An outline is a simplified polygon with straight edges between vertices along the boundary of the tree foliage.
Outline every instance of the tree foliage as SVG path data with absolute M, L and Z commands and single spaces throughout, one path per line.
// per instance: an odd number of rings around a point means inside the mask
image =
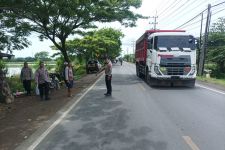
M 53 43 L 57 49 L 59 49 L 63 56 L 66 61 L 69 61 L 66 45 L 66 40 L 69 35 L 80 34 L 83 30 L 97 27 L 93 24 L 96 22 L 112 22 L 117 21 L 126 26 L 134 26 L 137 19 L 143 17 L 138 14 L 134 14 L 131 10 L 131 8 L 137 8 L 141 6 L 141 0 L 106 0 L 102 1 L 92 0 L 36 0 L 28 0 L 6 1 L 6 7 L 10 7 L 14 6 L 10 10 L 12 16 L 23 21 L 25 23 L 30 25 L 26 29 L 36 32 L 40 34 L 39 38 L 43 40 L 44 39 L 50 39 Z
M 122 32 L 119 30 L 118 30 L 111 28 L 103 28 L 103 29 L 92 31 L 94 32 L 90 32 L 82 38 L 77 38 L 73 40 L 66 42 L 66 44 L 69 50 L 69 52 L 79 56 L 84 54 L 86 59 L 86 60 L 96 58 L 100 58 L 106 56 L 113 58 L 114 58 L 120 55 L 121 49 L 121 39 L 123 36 Z
M 0 7 L 1 12 L 0 13 L 0 51 L 2 51 L 6 49 L 12 53 L 13 50 L 20 50 L 24 48 L 24 47 L 28 47 L 29 43 L 30 44 L 26 37 L 29 35 L 28 24 L 23 22 L 12 15 L 11 15 L 9 10 L 1 8 Z
M 34 56 L 36 60 L 40 60 L 45 61 L 50 60 L 49 56 L 49 52 L 45 51 L 41 51 L 41 52 L 36 53 Z
M 208 49 L 208 56 L 209 60 L 217 64 L 218 70 L 219 72 L 224 73 L 225 73 L 225 18 L 219 18 L 218 22 L 213 24 L 212 28 L 211 28 L 209 36 Z

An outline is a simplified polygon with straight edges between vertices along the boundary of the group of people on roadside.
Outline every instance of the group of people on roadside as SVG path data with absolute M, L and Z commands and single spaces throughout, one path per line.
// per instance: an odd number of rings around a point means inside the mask
M 49 87 L 50 79 L 48 71 L 45 67 L 44 62 L 42 61 L 40 61 L 38 69 L 35 72 L 34 79 L 38 89 L 41 100 L 50 100 L 49 93 Z M 20 78 L 24 88 L 26 92 L 26 95 L 29 96 L 31 95 L 31 82 L 33 78 L 33 73 L 31 68 L 29 67 L 27 62 L 24 62 L 24 65 L 21 71 Z M 63 72 L 64 76 L 64 80 L 66 85 L 68 89 L 68 93 L 67 96 L 70 97 L 72 96 L 71 92 L 71 88 L 73 88 L 73 84 L 74 80 L 72 64 L 65 61 L 64 66 Z
M 34 79 L 39 91 L 39 93 L 41 100 L 50 100 L 49 93 L 49 84 L 50 80 L 48 70 L 46 69 L 43 61 L 42 60 L 39 64 L 39 68 L 36 71 L 34 77 Z M 31 82 L 33 78 L 33 73 L 31 68 L 29 67 L 27 62 L 24 62 L 24 66 L 21 71 L 20 78 L 22 82 L 27 95 L 30 96 L 31 94 Z M 71 89 L 73 88 L 74 82 L 73 68 L 71 63 L 65 62 L 64 61 L 64 65 L 63 74 L 64 80 L 68 90 L 67 92 L 67 96 L 70 97 L 72 96 Z M 96 75 L 100 72 L 104 70 L 105 70 L 105 80 L 107 91 L 104 95 L 107 96 L 111 96 L 112 92 L 112 87 L 111 83 L 112 77 L 112 64 L 110 60 L 111 59 L 106 58 L 105 61 L 105 65 L 100 71 L 96 73 Z

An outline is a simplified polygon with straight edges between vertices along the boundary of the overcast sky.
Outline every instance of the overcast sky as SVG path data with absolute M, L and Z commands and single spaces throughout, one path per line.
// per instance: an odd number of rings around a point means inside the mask
M 142 6 L 137 10 L 133 10 L 137 13 L 141 14 L 145 16 L 154 17 L 157 13 L 157 17 L 158 15 L 156 29 L 174 29 L 178 27 L 191 19 L 208 7 L 208 4 L 214 5 L 223 2 L 224 0 L 142 0 Z M 133 48 L 135 41 L 146 31 L 144 30 L 152 29 L 153 25 L 148 23 L 154 22 L 154 18 L 144 19 L 139 19 L 137 22 L 137 27 L 131 28 L 127 28 L 123 27 L 118 23 L 112 23 L 108 24 L 100 25 L 100 27 L 111 27 L 119 29 L 123 32 L 125 36 L 122 40 L 123 44 L 122 47 L 123 51 L 123 55 L 129 53 L 133 53 Z M 51 55 L 55 52 L 51 50 L 50 46 L 53 45 L 50 40 L 46 40 L 42 42 L 37 38 L 37 35 L 33 34 L 28 39 L 33 43 L 29 47 L 23 50 L 19 51 L 14 51 L 14 55 L 17 57 L 25 57 L 34 56 L 34 54 L 40 51 L 48 51 Z M 201 14 L 195 19 L 178 29 L 184 29 L 195 36 L 199 36 L 200 32 Z M 219 17 L 225 17 L 225 3 L 220 5 L 212 8 L 212 19 L 211 23 L 216 22 Z M 203 29 L 205 22 L 206 19 L 203 20 Z M 203 17 L 204 18 L 206 17 L 206 10 Z

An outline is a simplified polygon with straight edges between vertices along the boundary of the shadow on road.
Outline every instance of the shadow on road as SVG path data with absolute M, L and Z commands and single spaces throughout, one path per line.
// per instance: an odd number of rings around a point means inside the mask
M 86 150 L 139 150 L 137 149 L 146 150 L 152 149 L 155 150 L 167 150 L 167 143 L 163 141 L 157 141 L 149 139 L 150 135 L 153 131 L 150 127 L 146 126 L 142 126 L 138 128 L 133 128 L 129 126 L 129 121 L 131 118 L 130 110 L 124 107 L 123 103 L 120 98 L 110 97 L 106 97 L 102 94 L 103 90 L 94 90 L 89 92 L 89 94 L 85 96 L 85 100 L 81 101 L 77 107 L 69 113 L 68 117 L 48 136 L 52 138 L 46 142 L 45 142 L 43 146 L 38 147 L 38 149 L 47 149 Z M 140 82 L 138 81 L 133 81 L 122 76 L 122 80 L 130 81 L 129 83 L 121 82 L 126 84 L 135 84 Z M 121 84 L 120 80 L 115 79 L 114 84 Z M 102 80 L 97 86 L 102 86 Z

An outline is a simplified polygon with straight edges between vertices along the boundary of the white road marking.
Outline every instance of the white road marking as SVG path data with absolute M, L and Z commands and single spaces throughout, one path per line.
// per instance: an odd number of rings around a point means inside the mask
M 191 137 L 187 136 L 183 136 L 184 141 L 187 143 L 192 150 L 200 150 L 196 144 L 192 141 Z
M 141 84 L 140 83 L 138 84 L 140 88 L 144 91 L 146 91 L 145 87 Z
M 225 95 L 225 92 L 220 91 L 215 89 L 210 88 L 199 84 L 196 84 L 196 86 L 209 90 L 217 93 Z
M 96 84 L 101 78 L 100 76 L 99 78 L 85 93 L 74 103 L 64 112 L 63 113 L 48 129 L 44 132 L 43 132 L 41 136 L 37 138 L 37 140 L 29 146 L 27 150 L 34 150 L 41 142 L 58 124 L 62 121 L 65 117 L 79 102 Z
M 220 94 L 225 95 L 225 92 L 218 90 L 207 87 L 199 84 L 196 84 L 196 86 L 209 90 Z M 134 65 L 134 64 L 126 63 L 129 65 L 135 66 Z M 134 73 L 135 73 L 135 72 L 134 71 Z

